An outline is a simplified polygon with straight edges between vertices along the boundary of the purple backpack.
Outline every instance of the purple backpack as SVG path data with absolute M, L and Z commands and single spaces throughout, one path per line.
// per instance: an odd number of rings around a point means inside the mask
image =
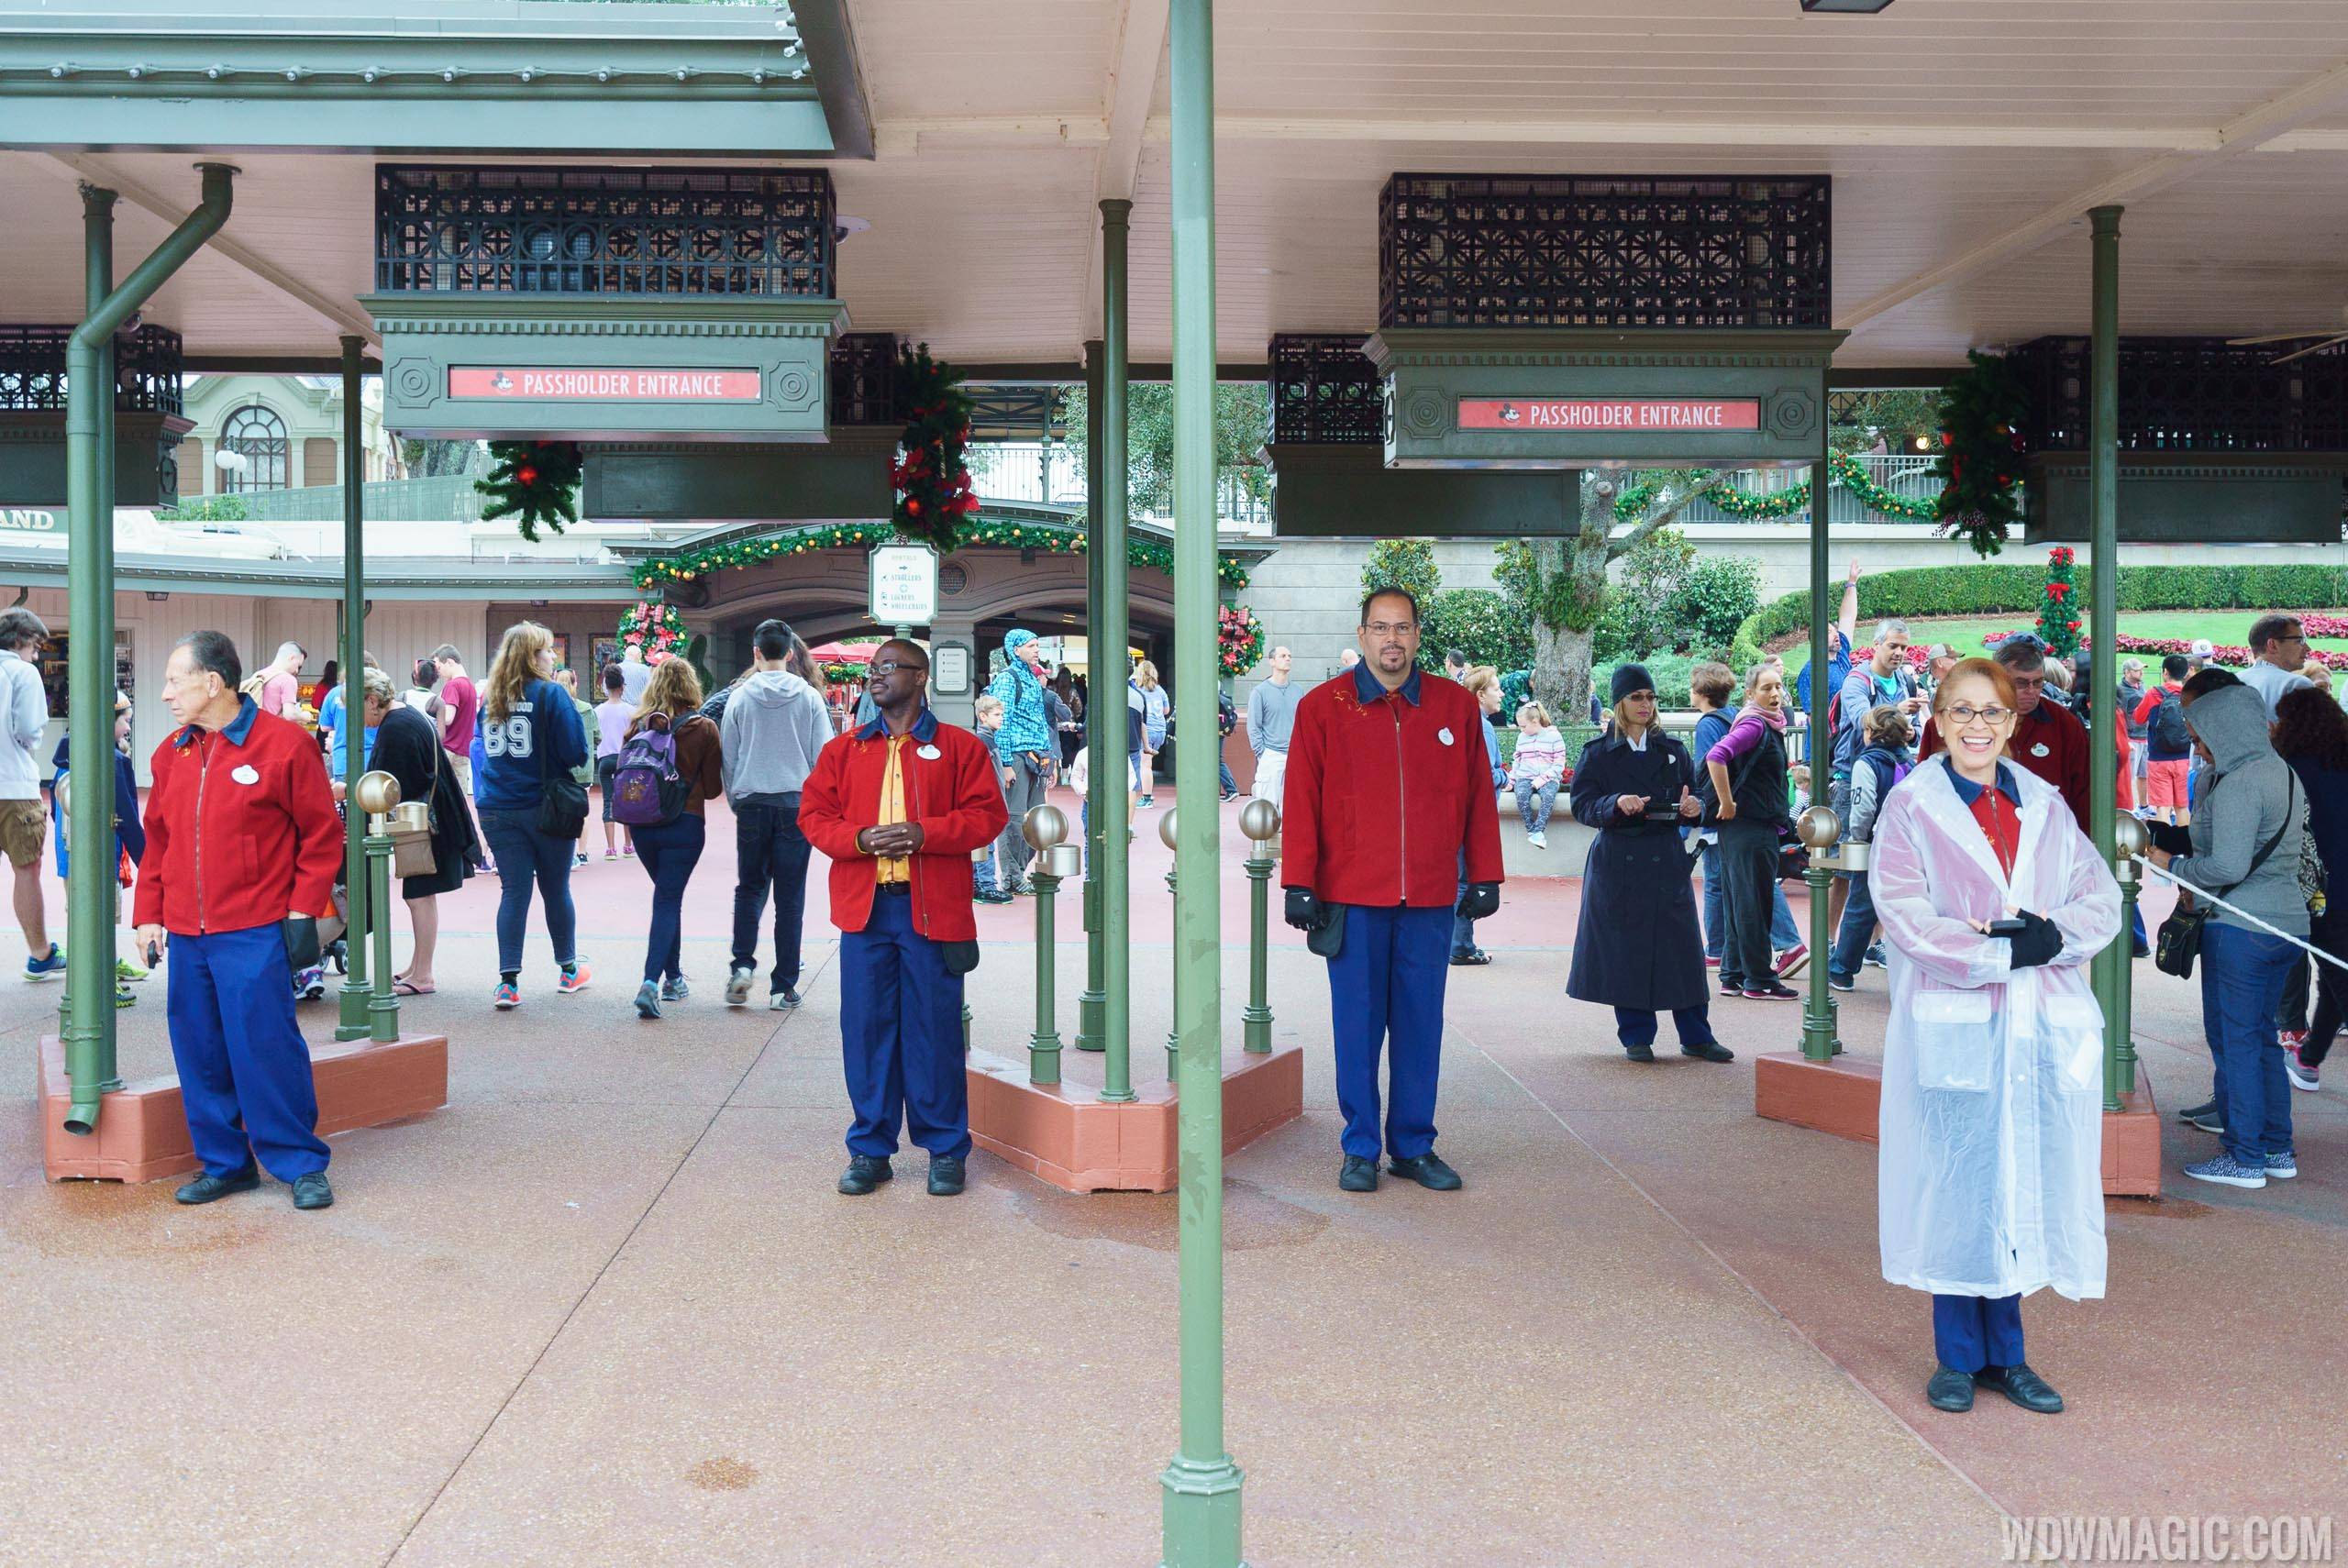
M 668 730 L 647 728 L 626 740 L 619 755 L 611 787 L 612 819 L 631 827 L 663 825 L 676 821 L 685 807 L 689 786 L 677 769 L 674 734 Z

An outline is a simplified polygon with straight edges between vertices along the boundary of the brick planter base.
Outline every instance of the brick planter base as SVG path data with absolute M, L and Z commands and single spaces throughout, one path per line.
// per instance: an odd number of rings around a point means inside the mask
M 1172 1191 L 1178 1180 L 1177 1111 L 1172 1088 L 1163 1084 L 1140 1090 L 1135 1101 L 1105 1104 L 1091 1085 L 1067 1082 L 1047 1087 L 1029 1085 L 1027 1063 L 973 1049 L 967 1066 L 970 1131 L 976 1144 L 1053 1186 L 1073 1192 L 1111 1190 Z M 1290 1045 L 1262 1055 L 1230 1050 L 1224 1056 L 1224 1148 L 1227 1155 L 1301 1114 L 1302 1049 Z

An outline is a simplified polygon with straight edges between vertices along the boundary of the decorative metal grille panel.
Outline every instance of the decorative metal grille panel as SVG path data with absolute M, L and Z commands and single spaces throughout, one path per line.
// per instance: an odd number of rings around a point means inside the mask
M 1271 410 L 1274 443 L 1350 444 L 1377 445 L 1382 441 L 1383 381 L 1362 349 L 1365 335 L 1282 335 L 1274 336 L 1269 348 Z
M 0 326 L 0 411 L 62 411 L 67 407 L 66 356 L 72 326 Z M 183 411 L 183 353 L 180 335 L 159 326 L 144 325 L 116 337 L 116 410 L 178 414 Z
M 1826 329 L 1831 324 L 1831 181 L 1827 176 L 1702 177 L 1513 176 L 1394 174 L 1380 193 L 1380 326 L 1779 328 Z
M 829 422 L 833 426 L 886 425 L 903 422 L 893 393 L 898 351 L 896 336 L 887 332 L 843 333 L 831 345 L 829 361 Z
M 2118 355 L 2118 445 L 2122 451 L 2348 452 L 2348 345 L 2335 346 L 2282 366 L 2270 362 L 2295 344 L 2232 347 L 2219 337 L 2122 337 Z M 2012 357 L 2030 395 L 2032 415 L 2024 439 L 2032 451 L 2081 451 L 2087 449 L 2090 425 L 2090 340 L 2083 337 L 2048 337 L 2023 345 Z
M 835 282 L 835 198 L 829 174 L 822 170 L 378 165 L 375 279 L 379 291 L 833 297 Z

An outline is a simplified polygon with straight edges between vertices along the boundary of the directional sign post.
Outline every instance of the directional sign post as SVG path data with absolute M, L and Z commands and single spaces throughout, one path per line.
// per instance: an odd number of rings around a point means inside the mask
M 870 613 L 875 624 L 906 627 L 929 625 L 936 621 L 938 599 L 938 555 L 932 546 L 917 544 L 892 544 L 875 547 L 869 558 Z

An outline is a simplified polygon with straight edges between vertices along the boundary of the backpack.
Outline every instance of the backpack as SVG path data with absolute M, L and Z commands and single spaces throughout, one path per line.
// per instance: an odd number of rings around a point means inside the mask
M 238 687 L 240 695 L 250 697 L 258 703 L 261 698 L 265 688 L 274 670 L 270 669 L 263 669 L 249 676 Z
M 2165 690 L 2148 725 L 2148 735 L 2152 743 L 2165 752 L 2176 755 L 2189 754 L 2192 743 L 2189 732 L 2183 717 L 2180 692 Z
M 630 827 L 664 825 L 675 822 L 684 810 L 690 787 L 677 768 L 674 734 L 670 730 L 646 728 L 626 741 L 619 755 L 610 790 L 613 820 Z

